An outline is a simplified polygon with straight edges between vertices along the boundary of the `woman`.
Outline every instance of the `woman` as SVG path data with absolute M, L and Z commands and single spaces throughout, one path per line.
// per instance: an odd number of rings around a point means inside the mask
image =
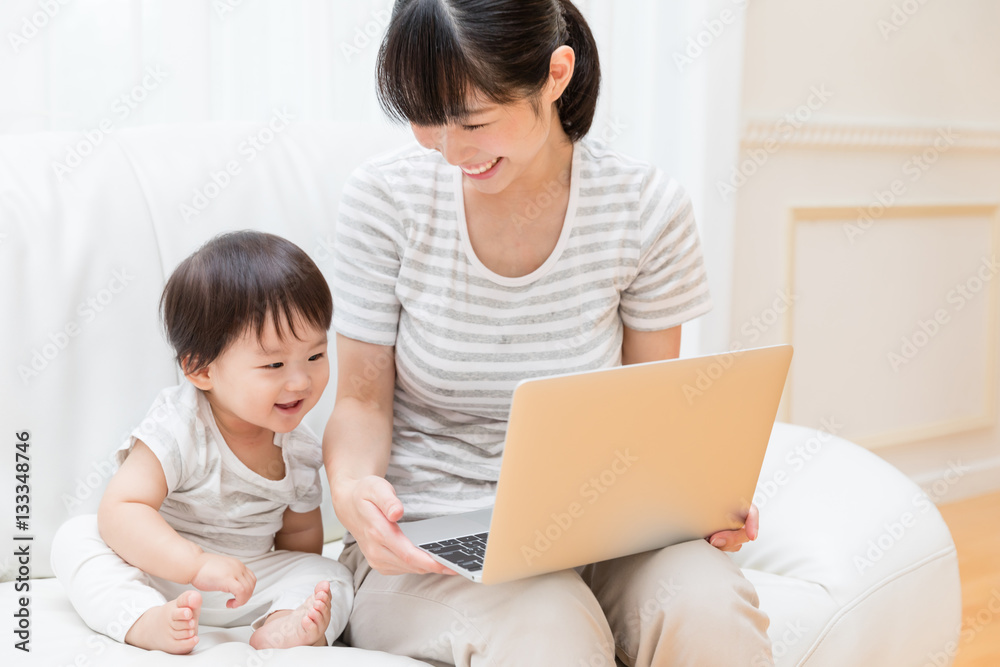
M 396 522 L 488 507 L 493 501 L 513 387 L 524 378 L 677 357 L 681 324 L 708 311 L 711 306 L 691 204 L 679 186 L 656 169 L 585 140 L 594 115 L 601 75 L 596 45 L 583 17 L 569 0 L 398 0 L 378 59 L 379 100 L 392 116 L 408 121 L 420 146 L 365 163 L 346 186 L 336 230 L 335 315 L 339 376 L 336 404 L 324 436 L 324 455 L 336 513 L 351 534 L 341 560 L 355 572 L 356 604 L 345 637 L 352 645 L 457 665 L 614 665 L 616 654 L 628 665 L 770 665 L 767 620 L 752 586 L 722 550 L 733 551 L 757 533 L 755 508 L 740 531 L 726 531 L 701 540 L 507 584 L 486 587 L 455 576 L 404 538 Z

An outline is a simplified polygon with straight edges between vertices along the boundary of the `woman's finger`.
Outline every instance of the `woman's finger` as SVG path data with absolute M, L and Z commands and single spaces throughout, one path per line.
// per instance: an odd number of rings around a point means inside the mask
M 759 533 L 759 509 L 752 503 L 744 526 L 748 540 L 752 541 L 756 539 Z
M 402 518 L 404 508 L 395 493 L 391 484 L 382 478 L 373 478 L 362 488 L 362 499 L 375 506 L 382 515 L 388 520 L 394 522 Z

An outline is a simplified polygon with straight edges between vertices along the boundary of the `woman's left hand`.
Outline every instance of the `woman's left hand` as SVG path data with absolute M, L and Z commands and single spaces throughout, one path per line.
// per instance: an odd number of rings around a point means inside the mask
M 737 530 L 726 530 L 717 532 L 706 538 L 710 544 L 723 551 L 732 552 L 739 551 L 744 543 L 755 540 L 758 536 L 759 526 L 759 514 L 756 505 L 751 505 L 743 527 Z

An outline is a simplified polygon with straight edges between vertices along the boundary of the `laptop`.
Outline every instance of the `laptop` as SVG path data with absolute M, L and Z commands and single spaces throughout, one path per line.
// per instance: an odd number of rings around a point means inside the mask
M 647 551 L 741 527 L 753 496 L 793 353 L 788 344 L 690 358 L 667 360 L 524 380 L 514 390 L 494 507 L 483 510 L 399 524 L 400 529 L 414 544 L 451 569 L 473 581 L 490 585 Z

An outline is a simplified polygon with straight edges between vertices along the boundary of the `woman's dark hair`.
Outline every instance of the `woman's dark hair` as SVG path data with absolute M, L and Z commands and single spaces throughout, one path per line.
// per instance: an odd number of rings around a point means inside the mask
M 420 125 L 441 125 L 461 121 L 468 113 L 471 93 L 479 93 L 499 105 L 537 96 L 548 79 L 551 55 L 560 45 L 572 46 L 576 56 L 575 73 L 556 105 L 564 129 L 574 143 L 585 136 L 592 125 L 600 86 L 600 67 L 596 42 L 582 14 L 570 0 L 396 0 L 392 18 L 378 55 L 377 74 L 379 103 L 392 118 Z
M 324 277 L 316 265 L 298 246 L 276 235 L 252 231 L 239 231 L 216 236 L 183 261 L 173 272 L 162 293 L 160 307 L 167 338 L 175 351 L 177 361 L 186 374 L 201 370 L 218 358 L 229 345 L 251 330 L 262 340 L 265 326 L 270 314 L 280 339 L 284 340 L 286 326 L 297 338 L 293 323 L 296 313 L 306 322 L 326 331 L 330 327 L 333 309 L 331 293 Z

